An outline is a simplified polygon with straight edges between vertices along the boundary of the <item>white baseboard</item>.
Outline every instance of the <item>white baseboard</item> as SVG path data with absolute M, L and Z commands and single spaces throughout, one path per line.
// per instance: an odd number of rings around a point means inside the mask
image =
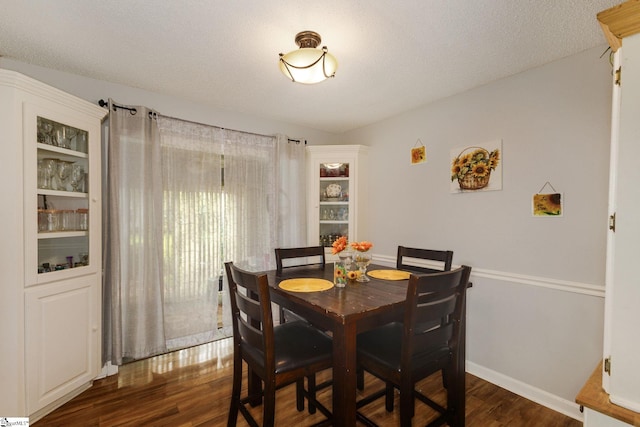
M 583 422 L 583 415 L 580 411 L 578 404 L 572 401 L 567 400 L 500 373 L 476 364 L 472 362 L 466 361 L 466 371 L 471 374 L 539 404 L 577 420 Z

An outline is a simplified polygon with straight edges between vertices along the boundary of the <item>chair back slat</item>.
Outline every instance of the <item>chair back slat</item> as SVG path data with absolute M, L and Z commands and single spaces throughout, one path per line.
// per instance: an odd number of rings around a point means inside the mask
M 283 268 L 293 267 L 302 265 L 309 266 L 315 265 L 324 268 L 325 264 L 325 250 L 323 246 L 313 246 L 309 247 L 289 248 L 275 248 L 276 262 L 276 270 L 278 274 L 282 273 Z
M 413 271 L 424 274 L 429 274 L 441 271 L 450 271 L 452 267 L 453 251 L 445 250 L 441 250 L 423 249 L 398 246 L 398 251 L 397 255 L 396 268 L 400 270 Z M 441 267 L 440 269 L 421 266 L 416 264 L 424 260 L 438 262 Z
M 274 336 L 272 315 L 268 281 L 266 274 L 256 274 L 237 268 L 229 261 L 225 266 L 228 278 L 231 304 L 234 346 L 237 350 L 254 354 L 261 354 L 264 358 L 264 366 L 267 372 L 275 372 L 274 355 Z
M 238 326 L 240 335 L 242 340 L 250 346 L 260 350 L 264 345 L 264 336 L 261 330 L 254 327 L 250 323 L 243 319 L 241 319 Z
M 415 315 L 416 316 L 415 320 L 416 324 L 423 323 L 427 323 L 431 321 L 445 318 L 452 314 L 455 308 L 456 300 L 455 288 L 451 293 L 443 294 L 442 292 L 434 294 L 428 301 L 420 302 L 418 303 Z
M 410 369 L 412 359 L 422 353 L 427 353 L 440 347 L 448 347 L 456 350 L 458 346 L 459 325 L 463 314 L 464 301 L 471 268 L 465 265 L 455 270 L 425 275 L 411 275 L 408 283 L 404 325 L 404 333 L 401 359 L 402 369 Z
M 249 319 L 256 321 L 261 321 L 261 306 L 259 301 L 248 297 L 247 295 L 243 294 L 240 287 L 236 287 L 236 291 L 235 295 L 238 308 L 240 312 L 245 314 Z
M 423 333 L 414 335 L 414 348 L 412 356 L 420 353 L 424 351 L 424 349 L 432 349 L 441 346 L 449 346 L 449 342 L 453 333 L 453 323 L 448 323 L 443 326 L 439 325 L 435 328 Z

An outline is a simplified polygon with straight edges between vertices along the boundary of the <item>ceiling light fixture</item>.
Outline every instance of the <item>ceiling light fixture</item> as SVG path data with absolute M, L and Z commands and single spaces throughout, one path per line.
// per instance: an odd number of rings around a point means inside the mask
M 296 34 L 295 41 L 299 48 L 286 54 L 279 53 L 280 58 L 279 62 L 280 68 L 284 75 L 294 82 L 306 84 L 312 84 L 321 82 L 331 77 L 334 77 L 337 66 L 337 61 L 334 56 L 329 53 L 327 47 L 323 46 L 321 50 L 315 48 L 321 43 L 321 38 L 318 33 L 311 31 L 304 31 Z

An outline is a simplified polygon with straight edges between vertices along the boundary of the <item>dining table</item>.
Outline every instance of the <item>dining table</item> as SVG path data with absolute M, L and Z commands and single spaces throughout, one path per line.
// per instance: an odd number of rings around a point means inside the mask
M 345 287 L 333 287 L 319 291 L 292 291 L 283 289 L 279 284 L 288 279 L 324 279 L 333 283 L 334 269 L 333 263 L 328 263 L 323 266 L 312 266 L 290 267 L 277 274 L 276 270 L 267 271 L 272 301 L 302 317 L 318 328 L 330 332 L 333 340 L 333 354 L 332 425 L 337 426 L 356 426 L 356 390 L 357 386 L 356 363 L 356 338 L 358 334 L 394 321 L 403 321 L 404 308 L 408 278 L 399 279 L 393 275 L 385 279 L 368 276 L 369 282 L 349 281 Z M 464 332 L 461 337 L 459 362 L 463 373 L 465 356 Z M 368 271 L 385 270 L 386 274 L 396 269 L 373 264 L 368 267 Z M 464 413 L 464 395 L 459 403 Z

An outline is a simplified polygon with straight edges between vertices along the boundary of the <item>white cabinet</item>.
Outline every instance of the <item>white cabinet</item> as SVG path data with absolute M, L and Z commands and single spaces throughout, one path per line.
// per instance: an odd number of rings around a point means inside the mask
M 367 183 L 365 177 L 368 147 L 360 145 L 337 145 L 333 146 L 307 146 L 308 200 L 308 245 L 325 245 L 328 255 L 332 244 L 339 236 L 347 236 L 349 241 L 366 239 L 366 219 L 360 206 L 366 197 Z
M 605 300 L 605 321 L 604 358 L 610 362 L 610 374 L 603 371 L 603 386 L 609 394 L 609 400 L 615 404 L 636 412 L 640 412 L 640 337 L 638 330 L 640 323 L 640 276 L 637 269 L 637 259 L 640 252 L 640 189 L 640 171 L 636 159 L 640 157 L 640 61 L 640 11 L 632 1 L 597 14 L 613 50 L 617 49 L 614 68 L 621 72 L 614 72 L 614 95 L 613 100 L 610 183 L 610 200 L 611 230 L 608 236 L 607 265 L 607 278 Z
M 101 189 L 100 157 L 101 122 L 106 110 L 18 73 L 0 69 L 0 138 L 3 154 L 0 158 L 0 181 L 2 185 L 0 224 L 0 309 L 3 314 L 0 324 L 0 341 L 5 349 L 0 367 L 0 412 L 3 416 L 29 416 L 32 423 L 88 386 L 99 373 L 101 352 Z
M 98 333 L 100 329 L 100 297 L 95 275 L 86 275 L 41 286 L 30 287 L 25 293 L 25 318 L 27 406 L 31 415 L 38 410 L 56 402 L 62 396 L 71 395 L 78 390 L 80 391 L 95 378 L 100 369 L 100 338 Z

